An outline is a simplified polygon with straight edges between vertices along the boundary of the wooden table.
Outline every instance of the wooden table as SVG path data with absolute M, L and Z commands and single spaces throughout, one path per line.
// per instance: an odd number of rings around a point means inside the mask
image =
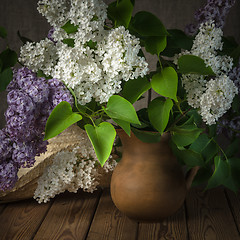
M 220 188 L 204 192 L 198 188 L 194 188 L 189 192 L 184 205 L 176 214 L 163 222 L 154 224 L 138 223 L 130 220 L 116 209 L 112 202 L 108 189 L 98 191 L 92 194 L 84 193 L 80 191 L 76 194 L 65 192 L 46 204 L 39 204 L 33 199 L 4 205 L 0 205 L 0 239 L 8 240 L 19 239 L 27 240 L 30 239 L 44 239 L 48 240 L 57 239 L 68 240 L 72 239 L 81 240 L 159 240 L 167 239 L 172 240 L 240 240 L 240 195 L 236 195 L 230 191 Z

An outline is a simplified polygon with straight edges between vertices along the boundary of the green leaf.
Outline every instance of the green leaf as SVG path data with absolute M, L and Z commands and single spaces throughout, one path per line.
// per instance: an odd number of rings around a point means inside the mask
M 135 128 L 142 129 L 149 127 L 149 124 L 147 124 L 144 122 L 140 121 L 141 125 L 139 124 L 131 124 L 131 126 Z
M 213 159 L 218 152 L 218 148 L 216 144 L 212 141 L 213 140 L 208 138 L 207 134 L 201 134 L 191 145 L 189 148 L 189 149 L 199 153 L 203 156 L 206 162 L 208 162 Z
M 239 189 L 239 187 L 236 182 L 230 174 L 225 180 L 224 179 L 223 185 L 231 190 L 237 194 L 237 193 Z
M 238 189 L 239 187 L 240 189 L 240 180 L 239 176 L 240 168 L 240 159 L 238 158 L 229 158 L 228 161 L 231 168 L 231 176 L 234 182 Z
M 62 41 L 63 43 L 68 45 L 68 46 L 73 48 L 75 44 L 74 39 L 69 38 L 67 39 L 63 39 Z
M 5 38 L 7 37 L 7 32 L 5 28 L 1 26 L 0 27 L 0 37 Z
M 146 77 L 142 78 L 139 78 L 130 80 L 126 82 L 123 88 L 122 95 L 123 97 L 131 103 L 133 104 L 135 102 L 142 96 L 142 94 L 149 90 L 151 87 L 151 85 L 149 81 L 148 81 Z
M 76 33 L 78 29 L 78 26 L 76 26 L 73 24 L 72 24 L 70 20 L 65 24 L 65 25 L 61 27 L 67 34 Z
M 3 70 L 14 66 L 17 62 L 17 56 L 16 52 L 11 50 L 9 48 L 7 49 L 0 54 L 0 58 L 1 58 L 3 64 L 2 69 Z
M 99 124 L 99 126 L 95 126 L 95 127 L 89 124 L 85 125 L 85 129 L 91 142 L 101 165 L 102 167 L 109 157 L 111 153 L 114 141 L 116 136 L 116 132 L 114 128 L 111 124 L 107 122 L 102 122 L 104 123 Z
M 168 29 L 169 36 L 167 38 L 167 46 L 161 55 L 170 57 L 174 57 L 174 55 L 180 53 L 182 49 L 191 50 L 193 43 L 193 38 L 189 36 L 186 35 L 183 31 L 176 29 Z
M 87 42 L 86 45 L 92 49 L 96 49 L 97 42 L 95 42 L 91 40 Z
M 43 72 L 42 70 L 38 70 L 37 75 L 37 77 L 46 77 L 46 76 Z
M 164 131 L 168 123 L 169 119 L 169 115 L 171 110 L 173 106 L 173 104 L 172 100 L 168 99 L 165 99 L 160 97 L 153 100 L 150 104 L 148 110 L 148 114 L 150 121 L 155 129 L 158 131 L 162 134 Z
M 26 44 L 28 42 L 34 42 L 28 38 L 25 37 L 20 34 L 20 31 L 17 31 L 17 34 L 19 38 L 22 42 L 24 44 Z
M 106 109 L 104 109 L 106 113 L 109 117 L 113 119 L 117 119 L 125 121 L 131 123 L 140 124 L 138 117 L 134 108 L 132 104 L 128 101 L 120 96 L 116 95 L 112 95 L 114 96 L 111 96 L 107 104 L 107 105 Z
M 205 147 L 207 148 L 203 149 L 202 153 L 201 153 L 204 158 L 207 164 L 209 162 L 211 163 L 214 158 L 219 152 L 219 148 L 215 142 L 213 141 L 212 141 Z
M 151 83 L 153 89 L 159 94 L 165 97 L 168 97 L 176 101 L 177 101 L 177 94 L 178 80 L 178 76 L 174 68 L 170 67 L 167 67 L 163 69 L 161 73 L 158 73 L 153 76 Z
M 109 4 L 108 9 L 108 14 L 109 18 L 116 22 L 116 26 L 124 25 L 123 26 L 127 29 L 131 20 L 134 3 L 130 0 L 119 0 L 121 1 L 116 1 Z
M 157 132 L 153 132 L 147 131 L 139 130 L 135 128 L 131 128 L 133 133 L 134 133 L 135 136 L 143 142 L 150 143 L 155 143 L 160 141 L 161 139 L 161 134 Z
M 48 119 L 46 124 L 45 135 L 44 140 L 47 140 L 56 136 L 73 124 L 81 120 L 82 118 L 81 114 L 75 113 L 73 112 L 71 106 L 68 102 L 64 101 L 63 101 L 56 106 L 50 115 Z
M 193 186 L 198 186 L 198 185 L 206 183 L 210 178 L 211 177 L 213 173 L 210 166 L 208 167 L 206 167 L 200 168 L 198 172 L 197 173 L 197 174 L 194 179 L 193 182 L 192 186 L 195 187 Z
M 210 126 L 208 126 L 208 134 L 210 138 L 214 138 L 216 136 L 217 130 L 217 126 L 218 125 L 214 124 Z
M 208 138 L 207 134 L 202 134 L 191 144 L 192 145 L 188 148 L 196 152 L 201 153 L 208 145 L 211 141 L 212 140 Z
M 171 48 L 177 48 L 182 49 L 191 50 L 193 44 L 193 40 L 192 37 L 187 36 L 184 32 L 178 29 L 169 29 L 168 31 L 169 35 L 167 40 L 168 42 L 167 46 Z
M 111 119 L 120 126 L 127 134 L 129 137 L 131 134 L 131 128 L 130 123 L 122 120 L 116 119 Z
M 166 36 L 153 36 L 151 37 L 147 37 L 145 41 L 145 47 L 146 51 L 152 54 L 153 56 L 154 54 L 158 55 L 166 48 L 167 44 L 167 40 Z
M 181 152 L 180 157 L 185 164 L 190 167 L 199 166 L 204 166 L 204 161 L 201 155 L 201 154 L 198 153 L 191 150 L 181 150 L 183 151 L 179 151 Z
M 210 75 L 215 76 L 215 74 L 209 65 L 208 67 L 207 67 L 204 61 L 204 60 L 199 57 L 192 55 L 182 55 L 178 60 L 179 72 L 183 74 L 191 74 L 189 73 L 204 75 Z
M 215 170 L 213 174 L 209 180 L 208 182 L 207 189 L 213 188 L 218 186 L 224 183 L 225 180 L 229 177 L 230 173 L 230 168 L 229 164 L 225 161 L 222 160 L 220 156 L 217 156 L 214 158 Z
M 225 152 L 225 153 L 228 158 L 232 157 L 237 153 L 239 152 L 240 140 L 239 138 L 236 138 L 227 148 Z
M 194 125 L 186 125 L 182 126 L 175 126 L 177 127 L 173 128 L 172 136 L 172 140 L 179 148 L 184 147 L 193 143 L 199 136 L 202 133 L 203 129 L 201 129 Z
M 195 124 L 200 125 L 202 124 L 202 118 L 198 111 L 199 110 L 193 109 L 191 110 L 186 114 L 189 116 L 193 117 L 194 119 Z
M 5 69 L 1 74 L 0 72 L 0 91 L 2 91 L 6 90 L 6 89 L 8 85 L 11 81 L 13 77 L 13 73 L 11 68 L 9 68 Z
M 189 167 L 200 166 L 204 166 L 204 160 L 200 154 L 192 150 L 188 149 L 179 150 L 179 149 L 176 145 L 172 139 L 171 140 L 170 145 L 172 149 L 174 154 L 177 158 L 181 164 L 186 165 Z
M 131 24 L 131 28 L 139 34 L 143 36 L 166 36 L 169 34 L 168 33 L 161 21 L 154 15 L 152 13 L 144 11 L 141 11 L 137 13 L 132 20 Z

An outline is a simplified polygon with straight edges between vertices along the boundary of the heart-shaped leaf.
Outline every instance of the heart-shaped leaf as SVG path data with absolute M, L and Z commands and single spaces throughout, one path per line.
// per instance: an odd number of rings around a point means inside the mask
M 165 67 L 161 72 L 154 75 L 151 82 L 152 88 L 159 94 L 165 97 L 168 97 L 176 101 L 177 101 L 177 95 L 176 97 L 177 92 L 178 82 L 178 76 L 174 68 L 170 67 Z
M 143 36 L 166 36 L 169 34 L 168 33 L 161 21 L 154 15 L 152 13 L 144 11 L 139 11 L 134 17 L 131 23 L 131 28 L 139 34 Z
M 155 132 L 140 130 L 132 127 L 131 129 L 135 136 L 143 142 L 150 143 L 154 143 L 159 142 L 161 138 L 161 134 L 159 132 Z
M 0 54 L 0 58 L 1 58 L 3 64 L 2 66 L 2 70 L 12 67 L 17 63 L 17 58 L 18 60 L 16 52 L 8 48 L 9 49 L 7 49 Z
M 148 113 L 149 119 L 152 124 L 154 128 L 162 134 L 164 131 L 168 123 L 169 119 L 169 115 L 171 110 L 173 106 L 173 103 L 171 99 L 165 99 L 161 97 L 153 100 L 150 104 L 148 109 Z
M 193 143 L 199 136 L 202 133 L 203 129 L 199 128 L 193 124 L 191 125 L 178 126 L 173 129 L 172 136 L 172 141 L 180 148 L 184 147 Z
M 109 4 L 108 9 L 108 14 L 109 18 L 115 21 L 117 27 L 118 26 L 122 25 L 126 28 L 128 28 L 132 15 L 134 4 L 131 0 L 119 0 L 121 1 L 116 1 Z
M 139 78 L 130 80 L 126 82 L 123 88 L 122 94 L 125 99 L 129 101 L 129 102 L 133 104 L 135 102 L 142 96 L 142 94 L 149 90 L 151 87 L 151 85 L 149 81 L 148 81 L 145 76 L 144 78 Z
M 152 54 L 153 56 L 154 54 L 158 55 L 166 48 L 167 44 L 167 40 L 166 36 L 153 36 L 151 37 L 147 37 L 145 41 L 145 47 L 146 51 Z
M 183 74 L 191 74 L 210 75 L 215 76 L 215 74 L 209 65 L 208 67 L 207 67 L 204 61 L 204 60 L 199 57 L 192 55 L 182 55 L 178 60 L 179 72 Z
M 76 113 L 73 112 L 71 106 L 68 102 L 64 101 L 63 101 L 56 106 L 50 115 L 47 121 L 45 131 L 45 135 L 44 140 L 47 140 L 56 136 L 73 124 L 81 120 L 82 116 L 80 114 Z
M 0 72 L 0 91 L 4 91 L 5 90 L 12 79 L 13 77 L 13 73 L 11 68 L 9 68 L 5 69 L 1 74 Z
M 114 141 L 116 136 L 116 132 L 114 128 L 111 124 L 107 122 L 103 122 L 97 126 L 93 126 L 89 124 L 85 125 L 85 129 L 91 142 L 101 165 L 102 167 L 109 157 L 111 153 Z
M 119 125 L 128 135 L 129 137 L 131 134 L 131 128 L 130 123 L 122 120 L 117 119 L 113 119 L 113 121 Z
M 207 187 L 208 189 L 216 187 L 224 183 L 227 178 L 229 177 L 230 173 L 230 166 L 227 161 L 223 161 L 220 156 L 216 156 L 214 159 L 215 170 L 213 174 L 209 180 L 208 183 Z
M 131 123 L 140 124 L 138 117 L 134 108 L 132 104 L 128 101 L 122 97 L 117 95 L 112 95 L 114 96 L 111 96 L 107 104 L 107 107 L 104 109 L 106 113 L 109 117 L 113 119 L 117 119 L 125 121 Z

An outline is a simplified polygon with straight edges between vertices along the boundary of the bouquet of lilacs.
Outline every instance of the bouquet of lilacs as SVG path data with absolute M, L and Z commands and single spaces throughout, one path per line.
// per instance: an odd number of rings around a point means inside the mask
M 79 148 L 75 149 L 71 152 L 63 152 L 58 154 L 53 164 L 43 175 L 34 196 L 40 201 L 46 201 L 57 193 L 67 189 L 74 191 L 79 188 L 91 191 L 95 189 L 98 176 L 95 166 L 97 161 L 108 171 L 113 169 L 117 162 L 110 160 L 117 128 L 121 128 L 129 135 L 134 134 L 144 142 L 159 142 L 163 133 L 171 133 L 171 146 L 178 160 L 189 168 L 197 168 L 198 172 L 194 183 L 208 182 L 209 188 L 223 184 L 236 192 L 240 186 L 240 182 L 237 176 L 240 170 L 240 160 L 236 155 L 239 143 L 240 124 L 239 85 L 240 80 L 239 47 L 233 38 L 223 37 L 223 28 L 226 15 L 234 4 L 235 0 L 211 0 L 195 14 L 197 23 L 188 25 L 185 32 L 175 29 L 167 30 L 159 19 L 151 13 L 144 11 L 139 12 L 132 16 L 135 0 L 118 0 L 107 5 L 101 0 L 39 0 L 38 10 L 52 26 L 47 38 L 36 43 L 29 40 L 21 47 L 19 61 L 24 67 L 13 71 L 13 78 L 7 87 L 9 106 L 5 114 L 7 124 L 0 134 L 1 147 L 0 178 L 0 191 L 12 188 L 16 182 L 19 168 L 33 166 L 35 157 L 46 150 L 47 140 L 59 134 L 71 125 L 76 124 L 84 130 L 84 136 Z M 150 72 L 144 52 L 157 56 L 156 70 Z M 228 146 L 223 147 L 218 144 L 217 134 L 224 132 L 229 139 Z M 133 107 L 134 103 L 142 99 L 148 93 L 147 106 L 137 111 Z M 159 95 L 152 100 L 152 91 Z

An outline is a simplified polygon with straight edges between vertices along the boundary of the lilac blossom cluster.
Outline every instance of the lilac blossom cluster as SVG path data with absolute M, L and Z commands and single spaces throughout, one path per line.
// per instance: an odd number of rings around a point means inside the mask
M 7 88 L 8 94 L 7 98 L 8 108 L 5 113 L 6 123 L 6 127 L 0 131 L 0 190 L 7 190 L 12 188 L 18 179 L 17 174 L 20 167 L 32 167 L 35 161 L 35 157 L 46 151 L 47 141 L 43 141 L 45 125 L 48 118 L 52 110 L 62 101 L 66 101 L 72 104 L 73 100 L 71 94 L 61 82 L 56 79 L 47 80 L 43 77 L 39 77 L 29 69 L 23 67 L 14 71 L 13 79 Z
M 240 118 L 239 114 L 240 112 L 240 108 L 233 110 L 231 107 L 231 110 L 220 119 L 219 122 L 217 130 L 218 134 L 219 134 L 223 133 L 226 137 L 231 138 L 229 139 L 236 137 L 240 137 Z M 240 59 L 239 61 L 239 65 L 232 69 L 232 70 L 229 75 L 230 78 L 238 88 L 238 96 L 237 96 L 240 100 Z M 238 110 L 237 112 L 235 111 Z
M 190 24 L 186 26 L 185 32 L 190 35 L 195 35 L 197 32 L 201 23 L 204 23 L 210 20 L 213 20 L 217 28 L 221 28 L 221 30 L 224 26 L 225 21 L 226 17 L 230 10 L 234 5 L 236 1 L 237 0 L 208 0 L 207 4 L 203 7 L 198 10 L 195 14 L 195 18 L 197 22 L 197 24 Z

